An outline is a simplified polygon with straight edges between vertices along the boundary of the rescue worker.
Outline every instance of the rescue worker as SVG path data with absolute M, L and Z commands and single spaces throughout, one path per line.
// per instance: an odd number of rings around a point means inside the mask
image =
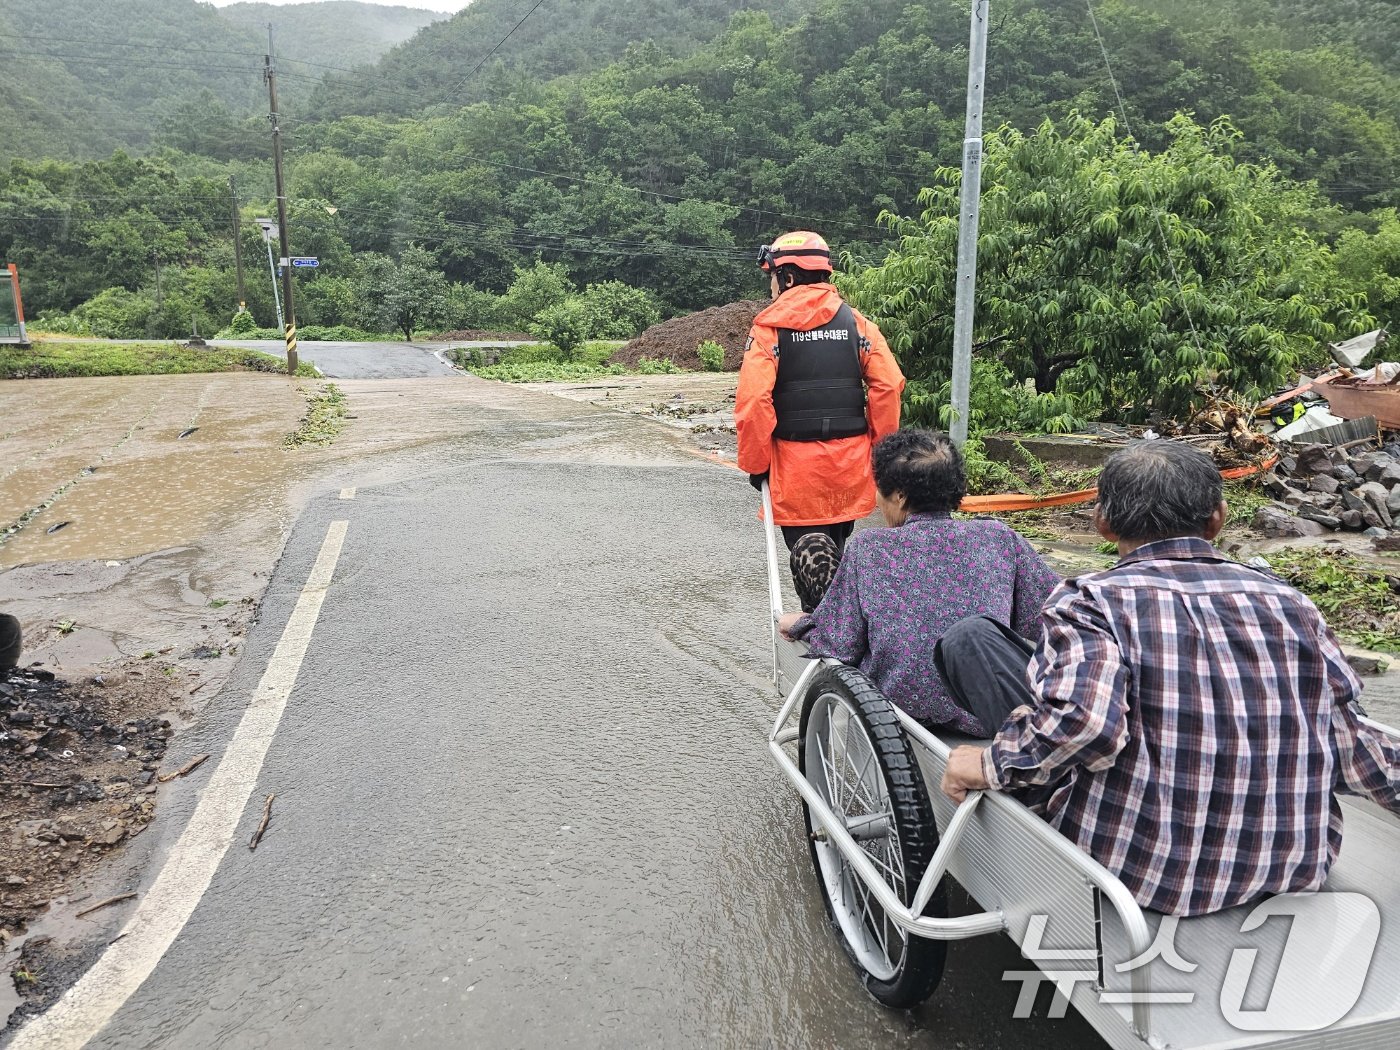
M 790 550 L 805 534 L 822 533 L 832 539 L 838 557 L 857 520 L 874 511 L 876 498 L 871 459 L 872 444 L 899 428 L 904 377 L 878 327 L 843 301 L 832 283 L 831 253 L 825 240 L 815 233 L 799 230 L 760 248 L 758 266 L 769 274 L 773 303 L 758 314 L 752 326 L 740 372 L 735 411 L 739 464 L 757 490 L 768 480 L 775 519 Z

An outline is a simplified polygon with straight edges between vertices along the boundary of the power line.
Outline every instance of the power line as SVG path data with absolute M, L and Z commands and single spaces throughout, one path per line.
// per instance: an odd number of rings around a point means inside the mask
M 1184 286 L 1171 253 L 1171 245 L 1166 235 L 1159 210 L 1154 209 L 1153 214 L 1155 225 L 1162 245 L 1163 253 L 1177 289 L 1181 307 L 1186 318 L 1193 342 L 1200 353 L 1205 351 L 1185 294 Z M 1106 71 L 1118 102 L 1119 109 L 1134 153 L 1141 153 L 1136 136 L 1133 132 L 1127 110 L 1099 25 L 1092 0 L 1085 0 L 1087 9 L 1100 50 Z
M 457 84 L 446 93 L 448 97 L 452 96 L 472 78 L 482 67 L 534 13 L 543 4 L 544 0 L 537 0 L 534 4 L 526 13 L 491 49 Z

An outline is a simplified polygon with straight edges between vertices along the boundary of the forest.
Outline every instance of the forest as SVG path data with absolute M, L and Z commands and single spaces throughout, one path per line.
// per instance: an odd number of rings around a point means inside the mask
M 287 62 L 286 135 L 293 254 L 319 256 L 321 268 L 298 282 L 300 323 L 391 330 L 399 325 L 374 289 L 394 280 L 424 290 L 412 321 L 422 329 L 520 327 L 522 302 L 545 306 L 591 294 L 593 306 L 628 289 L 640 320 L 762 294 L 752 247 L 793 226 L 821 229 L 842 256 L 849 291 L 894 332 L 926 395 L 937 398 L 945 312 L 946 228 L 962 141 L 969 3 L 958 0 L 694 0 L 579 0 L 518 23 L 519 4 L 479 0 L 350 72 Z M 1167 370 L 1129 369 L 1157 384 L 1219 366 L 1221 354 L 1249 346 L 1249 383 L 1271 383 L 1328 339 L 1400 320 L 1400 13 L 1388 0 L 994 0 L 987 86 L 991 202 L 982 237 L 994 263 L 984 294 L 982 340 L 1010 344 L 1001 364 L 1044 395 L 1093 386 L 1152 324 L 1177 332 L 1190 296 L 1221 312 L 1206 344 L 1158 348 Z M 68 331 L 173 337 L 228 326 L 237 300 L 232 271 L 233 177 L 253 321 L 275 324 L 264 246 L 253 218 L 272 214 L 270 148 L 258 46 L 213 33 L 209 6 L 183 2 L 190 25 L 158 49 L 121 53 L 130 76 L 109 82 L 104 99 L 127 115 L 86 138 L 80 118 L 98 106 L 65 65 L 65 92 L 28 91 L 24 64 L 0 72 L 0 101 L 25 99 L 6 116 L 9 168 L 0 170 L 0 255 L 20 265 L 30 312 Z M 1121 273 L 1141 269 L 1143 254 L 1124 250 L 1165 223 L 1178 239 L 1149 262 L 1188 273 L 1178 290 L 1148 279 L 1125 304 Z M 1032 293 L 1074 264 L 1097 267 L 1035 317 L 1000 305 Z M 74 0 L 0 12 L 0 47 Z M 1131 304 L 1133 324 L 1056 330 L 1055 311 L 1117 316 Z M 203 74 L 189 69 L 194 39 L 203 49 L 237 51 Z M 1069 243 L 1067 225 L 1085 221 L 1104 243 Z M 1105 337 L 1114 350 L 1095 357 L 1072 348 Z M 1031 346 L 1025 332 L 1049 327 L 1054 345 Z M 995 194 L 1017 184 L 1037 205 Z M 75 27 L 49 31 L 56 52 Z M 1164 188 L 1132 203 L 1143 180 Z

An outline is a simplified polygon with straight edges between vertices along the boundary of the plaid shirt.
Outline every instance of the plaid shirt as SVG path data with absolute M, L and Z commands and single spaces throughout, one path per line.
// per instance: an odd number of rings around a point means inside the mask
M 1201 539 L 1179 538 L 1145 544 L 1107 571 L 1064 582 L 1051 596 L 1042 615 L 1042 641 L 1027 671 L 1039 703 L 1014 710 L 983 757 L 983 771 L 995 789 L 1012 789 L 1070 839 L 1119 877 L 1144 908 L 1185 916 L 1213 912 L 1279 892 L 1319 889 L 1341 846 L 1342 818 L 1333 790 L 1352 790 L 1400 813 L 1400 751 L 1393 741 L 1358 720 L 1361 685 L 1319 613 L 1308 599 L 1270 574 L 1233 562 Z

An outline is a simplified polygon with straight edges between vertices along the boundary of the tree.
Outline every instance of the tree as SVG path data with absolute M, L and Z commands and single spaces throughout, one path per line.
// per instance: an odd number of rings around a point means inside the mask
M 498 303 L 498 318 L 505 326 L 518 329 L 527 328 L 546 310 L 562 303 L 574 293 L 574 287 L 568 276 L 568 270 L 561 264 L 550 264 L 538 261 L 529 269 L 516 267 L 514 280 Z
M 1338 270 L 1351 282 L 1365 290 L 1369 304 L 1381 323 L 1388 327 L 1393 334 L 1400 338 L 1400 210 L 1388 209 L 1374 214 L 1376 228 L 1373 234 L 1354 228 L 1341 233 L 1336 249 Z
M 586 309 L 579 297 L 573 297 L 550 306 L 538 314 L 529 326 L 529 332 L 537 338 L 549 342 L 559 350 L 567 360 L 572 360 L 588 336 L 588 317 Z
M 633 288 L 618 281 L 606 281 L 590 285 L 578 296 L 586 317 L 586 325 L 589 338 L 609 340 L 630 339 L 660 320 L 661 316 L 655 297 L 644 289 Z
M 1016 381 L 1033 380 L 1038 393 L 1087 391 L 1130 418 L 1185 413 L 1213 383 L 1250 397 L 1272 389 L 1323 343 L 1365 330 L 1365 297 L 1338 287 L 1332 253 L 1300 228 L 1303 219 L 1321 206 L 1314 190 L 1290 184 L 1269 168 L 1238 163 L 1231 154 L 1239 134 L 1224 120 L 1205 129 L 1184 116 L 1172 121 L 1170 146 L 1153 156 L 1119 135 L 1112 119 L 1096 124 L 1074 113 L 1061 124 L 1046 121 L 1030 136 L 1005 128 L 989 138 L 985 163 L 974 342 L 978 352 L 1004 362 Z M 859 304 L 878 319 L 911 378 L 934 390 L 948 375 L 954 309 L 959 172 L 944 168 L 937 184 L 920 194 L 924 212 L 916 218 L 884 217 L 901 241 L 886 261 L 846 282 Z
M 361 326 L 374 331 L 396 330 L 403 333 L 406 340 L 411 341 L 415 329 L 422 324 L 440 323 L 448 311 L 448 285 L 430 252 L 412 245 L 404 251 L 398 260 L 375 253 L 368 253 L 360 257 L 354 288 Z

